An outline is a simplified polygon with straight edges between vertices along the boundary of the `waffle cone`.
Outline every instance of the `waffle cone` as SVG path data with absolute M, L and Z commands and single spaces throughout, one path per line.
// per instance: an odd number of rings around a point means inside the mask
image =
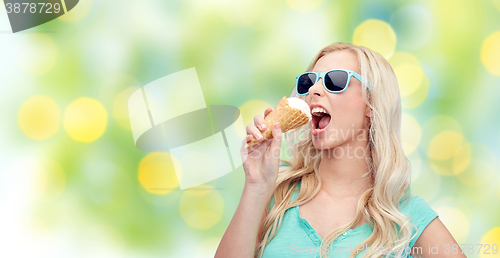
M 301 126 L 307 124 L 309 120 L 308 116 L 298 109 L 290 107 L 286 96 L 284 96 L 278 103 L 272 111 L 265 117 L 266 126 L 266 131 L 262 132 L 263 137 L 264 138 L 258 141 L 254 139 L 247 143 L 246 148 L 260 142 L 267 140 L 272 138 L 272 129 L 273 125 L 279 121 L 282 132 L 283 133 Z

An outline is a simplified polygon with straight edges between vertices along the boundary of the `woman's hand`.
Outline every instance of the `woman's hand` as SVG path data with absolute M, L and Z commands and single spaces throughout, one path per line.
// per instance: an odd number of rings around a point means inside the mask
M 245 148 L 245 144 L 255 138 L 258 139 L 262 132 L 266 130 L 266 124 L 262 116 L 258 115 L 254 117 L 254 125 L 247 125 L 247 135 L 242 143 L 241 152 L 245 174 L 245 184 L 240 201 L 233 217 L 220 243 L 215 255 L 216 258 L 235 257 L 244 257 L 248 258 L 255 257 L 255 248 L 257 244 L 257 237 L 259 234 L 259 227 L 262 222 L 262 216 L 264 216 L 266 208 L 274 190 L 274 184 L 277 177 L 279 166 L 279 159 L 282 134 L 279 126 L 274 128 L 272 132 L 273 138 Z M 265 117 L 271 112 L 271 107 L 265 110 Z
M 273 126 L 272 131 L 273 138 L 264 141 L 245 148 L 246 143 L 250 141 L 254 138 L 258 140 L 262 139 L 261 132 L 264 132 L 267 128 L 264 118 L 273 110 L 269 108 L 264 111 L 264 117 L 257 115 L 254 118 L 254 124 L 249 125 L 246 127 L 247 135 L 242 144 L 241 150 L 241 154 L 243 162 L 243 166 L 245 173 L 245 186 L 248 187 L 259 189 L 260 194 L 266 193 L 271 194 L 276 180 L 279 168 L 279 161 L 282 137 L 282 133 L 279 123 L 277 123 Z

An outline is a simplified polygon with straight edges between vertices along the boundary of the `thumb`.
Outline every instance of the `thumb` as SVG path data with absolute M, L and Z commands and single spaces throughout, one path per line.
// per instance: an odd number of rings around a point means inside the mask
M 275 157 L 279 158 L 281 147 L 282 137 L 282 133 L 280 125 L 280 123 L 276 123 L 273 127 L 272 129 L 272 133 L 273 139 L 270 145 L 272 155 Z

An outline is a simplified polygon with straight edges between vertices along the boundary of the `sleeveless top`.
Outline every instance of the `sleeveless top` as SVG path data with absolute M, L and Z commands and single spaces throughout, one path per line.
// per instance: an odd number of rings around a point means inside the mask
M 264 250 L 262 258 L 272 258 L 320 257 L 319 253 L 322 239 L 306 219 L 300 217 L 299 206 L 294 206 L 285 211 L 280 227 L 274 238 L 268 243 Z M 410 222 L 418 229 L 417 233 L 412 227 L 412 236 L 414 236 L 405 250 L 408 258 L 413 257 L 408 253 L 427 225 L 439 215 L 421 198 L 417 196 L 411 195 L 406 203 L 403 199 L 400 203 L 400 211 L 411 218 Z M 371 235 L 374 230 L 368 222 L 353 229 L 349 229 L 332 242 L 328 248 L 322 251 L 328 253 L 328 257 L 348 257 L 352 250 L 356 250 L 357 246 Z M 354 257 L 362 257 L 366 252 L 388 254 L 389 250 L 382 246 L 378 247 L 374 246 L 370 247 L 366 248 Z M 300 181 L 292 195 L 292 201 L 298 197 L 300 186 Z M 270 209 L 274 202 L 274 196 L 272 197 Z

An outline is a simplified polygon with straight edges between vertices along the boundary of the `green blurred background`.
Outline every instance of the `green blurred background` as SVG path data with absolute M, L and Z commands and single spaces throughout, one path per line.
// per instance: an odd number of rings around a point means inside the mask
M 5 9 L 0 8 L 0 234 L 0 257 L 212 257 L 239 201 L 244 181 L 242 168 L 204 185 L 204 189 L 170 190 L 178 185 L 171 157 L 167 152 L 147 153 L 135 148 L 128 118 L 127 99 L 134 91 L 150 82 L 169 74 L 192 67 L 196 68 L 207 105 L 232 105 L 240 108 L 245 124 L 252 123 L 252 117 L 291 93 L 295 76 L 303 72 L 317 52 L 324 46 L 339 41 L 363 45 L 383 54 L 395 69 L 400 86 L 403 109 L 402 138 L 405 151 L 412 165 L 412 193 L 425 199 L 438 214 L 459 244 L 474 244 L 474 249 L 463 248 L 468 257 L 500 257 L 499 253 L 487 255 L 476 244 L 500 244 L 500 165 L 498 161 L 500 140 L 500 0 L 371 1 L 273 0 L 96 1 L 82 0 L 72 11 L 56 20 L 20 33 L 12 34 Z

